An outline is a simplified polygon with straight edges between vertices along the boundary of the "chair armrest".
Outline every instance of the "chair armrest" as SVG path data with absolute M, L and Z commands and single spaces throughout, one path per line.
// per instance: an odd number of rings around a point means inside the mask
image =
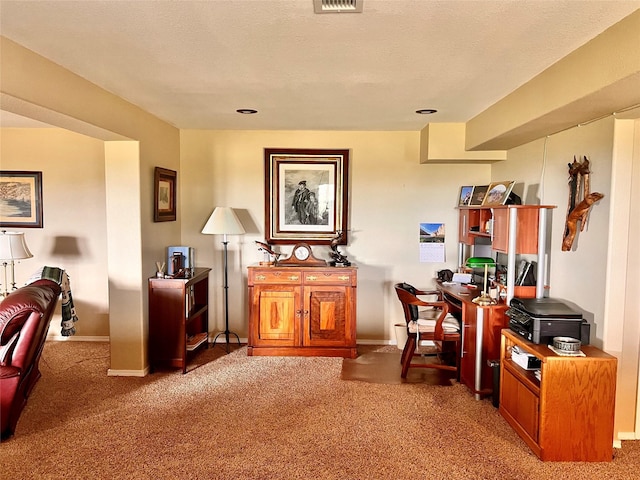
M 442 291 L 438 290 L 417 290 L 416 292 L 416 296 L 426 296 L 435 297 L 435 300 L 431 300 L 431 303 L 435 302 L 433 301 L 439 302 L 443 302 L 444 300 L 443 294 Z M 428 300 L 424 300 L 425 302 L 429 302 Z
M 18 376 L 22 373 L 20 368 L 12 366 L 0 366 L 0 379 L 5 379 L 14 377 Z
M 442 292 L 439 290 L 421 290 L 417 289 L 416 291 L 416 295 L 434 295 L 438 297 L 440 300 L 442 297 Z

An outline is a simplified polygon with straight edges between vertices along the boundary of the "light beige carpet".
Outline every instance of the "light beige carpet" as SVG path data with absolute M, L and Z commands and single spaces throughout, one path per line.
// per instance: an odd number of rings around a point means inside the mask
M 13 438 L 0 445 L 1 479 L 376 479 L 633 479 L 640 470 L 640 448 L 637 443 L 627 441 L 611 463 L 543 463 L 534 456 L 488 401 L 476 401 L 463 385 L 438 386 L 421 383 L 387 384 L 342 380 L 342 358 L 246 357 L 246 347 L 224 356 L 220 347 L 202 352 L 185 376 L 178 371 L 164 371 L 142 378 L 107 377 L 109 347 L 105 344 L 70 342 L 46 343 L 41 362 L 42 377 L 29 400 Z

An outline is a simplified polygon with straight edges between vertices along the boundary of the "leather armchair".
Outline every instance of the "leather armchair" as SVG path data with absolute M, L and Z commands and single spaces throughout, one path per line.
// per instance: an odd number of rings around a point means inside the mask
M 55 309 L 61 290 L 57 283 L 49 280 L 38 280 L 11 293 L 0 304 L 0 400 L 1 438 L 5 439 L 13 435 L 20 415 L 35 384 L 40 377 L 39 361 L 47 334 L 51 317 Z

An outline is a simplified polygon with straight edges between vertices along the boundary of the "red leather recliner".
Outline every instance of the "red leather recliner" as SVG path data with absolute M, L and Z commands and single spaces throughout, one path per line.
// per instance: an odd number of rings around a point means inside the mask
M 47 334 L 51 317 L 55 309 L 61 290 L 57 283 L 49 280 L 38 280 L 11 293 L 0 304 L 0 400 L 1 438 L 5 439 L 13 435 L 17 423 L 29 395 L 40 376 L 39 361 Z

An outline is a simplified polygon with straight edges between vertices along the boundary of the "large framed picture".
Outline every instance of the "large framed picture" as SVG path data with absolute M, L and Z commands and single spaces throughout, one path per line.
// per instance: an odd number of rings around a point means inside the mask
M 154 222 L 176 221 L 176 205 L 177 175 L 176 171 L 171 170 L 160 167 L 155 167 L 154 176 Z
M 42 178 L 42 172 L 24 171 L 0 171 L 0 227 L 43 228 Z
M 483 200 L 482 205 L 485 206 L 500 205 L 504 205 L 509 197 L 510 194 L 515 183 L 514 181 L 502 181 L 500 182 L 494 182 L 489 185 L 487 192 Z
M 265 235 L 267 243 L 278 244 L 289 244 L 303 241 L 312 244 L 329 244 L 339 233 L 343 232 L 341 244 L 347 244 L 349 150 L 305 149 L 286 149 L 264 148 L 265 170 Z

